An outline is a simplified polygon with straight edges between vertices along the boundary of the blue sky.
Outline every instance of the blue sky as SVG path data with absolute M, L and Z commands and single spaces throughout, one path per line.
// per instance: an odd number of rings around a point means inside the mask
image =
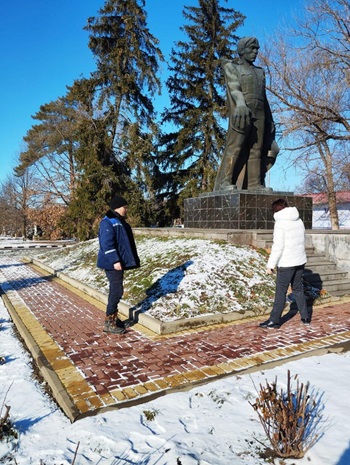
M 51 102 L 66 93 L 66 87 L 82 76 L 89 76 L 96 66 L 88 45 L 88 33 L 83 30 L 88 17 L 98 15 L 98 10 L 104 5 L 104 0 L 0 0 L 0 43 L 2 43 L 2 56 L 0 62 L 0 157 L 1 161 L 0 182 L 5 180 L 7 175 L 11 175 L 19 154 L 24 147 L 22 139 L 35 122 L 31 117 L 39 110 L 40 105 Z M 265 34 L 271 34 L 278 24 L 284 21 L 290 21 L 291 13 L 296 11 L 302 4 L 302 0 L 230 0 L 222 5 L 236 9 L 247 17 L 243 27 L 237 30 L 239 36 L 254 35 L 263 43 Z M 151 33 L 160 40 L 160 46 L 166 58 L 174 43 L 182 38 L 180 28 L 183 23 L 182 11 L 184 6 L 198 5 L 198 0 L 147 0 L 148 24 Z M 290 169 L 287 173 L 282 169 L 283 155 L 271 172 L 270 186 L 275 190 L 294 190 L 299 180 Z

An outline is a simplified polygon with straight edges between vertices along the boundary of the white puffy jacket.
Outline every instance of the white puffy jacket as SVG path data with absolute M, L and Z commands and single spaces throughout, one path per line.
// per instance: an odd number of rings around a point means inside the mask
M 302 265 L 306 263 L 307 259 L 305 249 L 305 228 L 303 222 L 299 217 L 299 213 L 296 207 L 287 207 L 274 214 L 275 226 L 274 224 L 273 243 L 267 265 L 267 268 L 274 269 L 276 265 L 279 267 L 289 267 Z

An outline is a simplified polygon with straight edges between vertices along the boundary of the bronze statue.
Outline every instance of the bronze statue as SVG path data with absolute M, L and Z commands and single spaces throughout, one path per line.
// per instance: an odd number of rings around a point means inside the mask
M 238 42 L 237 47 L 239 58 L 233 59 L 222 59 L 221 64 L 225 77 L 229 115 L 229 122 L 225 149 L 215 182 L 214 191 L 219 191 L 237 187 L 241 189 L 254 190 L 265 190 L 265 175 L 274 163 L 279 150 L 278 146 L 275 140 L 275 129 L 269 104 L 267 100 L 265 86 L 265 74 L 263 69 L 253 64 L 257 56 L 259 48 L 258 40 L 253 37 L 245 37 Z

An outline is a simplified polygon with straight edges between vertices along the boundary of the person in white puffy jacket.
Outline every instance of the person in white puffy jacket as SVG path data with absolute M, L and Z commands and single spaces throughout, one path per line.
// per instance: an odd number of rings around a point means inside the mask
M 303 272 L 307 259 L 305 249 L 305 228 L 303 222 L 299 217 L 299 213 L 296 207 L 289 207 L 286 199 L 278 199 L 272 203 L 272 207 L 275 223 L 273 237 L 273 243 L 267 265 L 267 273 L 272 274 L 276 266 L 277 268 L 275 298 L 272 310 L 269 319 L 258 326 L 265 328 L 279 328 L 281 325 L 280 320 L 286 301 L 286 295 L 290 284 L 301 318 L 302 324 L 310 324 L 310 318 L 304 293 L 303 282 Z

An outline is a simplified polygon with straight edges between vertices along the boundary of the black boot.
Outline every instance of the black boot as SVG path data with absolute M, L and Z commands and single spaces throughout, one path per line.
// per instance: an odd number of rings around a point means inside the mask
M 275 323 L 271 320 L 268 320 L 259 324 L 259 327 L 270 329 L 276 329 L 280 327 L 280 325 L 279 323 Z

